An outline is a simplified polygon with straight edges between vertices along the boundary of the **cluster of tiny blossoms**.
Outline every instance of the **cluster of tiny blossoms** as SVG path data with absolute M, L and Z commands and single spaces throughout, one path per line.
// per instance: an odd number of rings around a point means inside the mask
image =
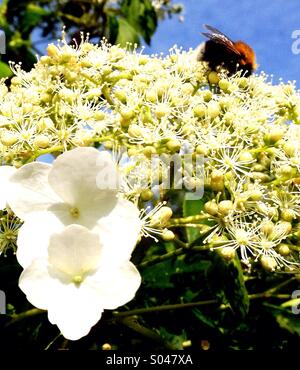
M 174 47 L 167 56 L 150 56 L 129 47 L 128 50 L 104 42 L 98 46 L 85 41 L 73 48 L 63 40 L 57 45 L 49 44 L 46 56 L 41 57 L 31 72 L 24 72 L 19 64 L 13 66 L 15 74 L 9 91 L 3 81 L 0 87 L 0 151 L 3 163 L 18 167 L 35 160 L 42 154 L 57 154 L 81 146 L 96 146 L 117 152 L 121 147 L 127 155 L 115 155 L 125 178 L 123 194 L 142 209 L 148 201 L 153 208 L 166 192 L 161 190 L 162 173 L 153 173 L 153 157 L 160 159 L 177 154 L 181 156 L 203 157 L 203 178 L 198 177 L 197 166 L 192 167 L 185 184 L 204 185 L 204 205 L 191 223 L 207 236 L 204 240 L 211 248 L 220 249 L 225 258 L 231 258 L 236 250 L 247 265 L 258 261 L 269 271 L 279 268 L 297 268 L 299 262 L 300 238 L 300 106 L 299 93 L 292 82 L 275 84 L 264 74 L 243 77 L 239 74 L 229 77 L 222 73 L 208 72 L 206 63 L 198 62 L 193 49 L 187 52 Z M 143 234 L 161 234 L 148 223 L 153 211 L 144 218 Z M 165 223 L 174 233 L 167 229 L 166 238 L 175 237 L 178 225 L 172 219 Z M 169 210 L 161 203 L 159 212 L 169 214 Z M 190 217 L 187 224 L 191 226 Z

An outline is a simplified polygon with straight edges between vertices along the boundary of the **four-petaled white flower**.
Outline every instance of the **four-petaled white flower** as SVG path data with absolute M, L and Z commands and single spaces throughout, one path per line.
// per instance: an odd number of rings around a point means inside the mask
M 57 325 L 66 339 L 76 340 L 88 334 L 90 330 L 100 319 L 104 309 L 114 309 L 130 301 L 134 296 L 141 283 L 141 278 L 139 273 L 132 263 L 128 261 L 116 261 L 114 254 L 109 254 L 109 245 L 102 243 L 100 236 L 79 225 L 69 225 L 62 232 L 51 236 L 49 245 L 41 246 L 49 251 L 46 256 L 33 258 L 30 265 L 22 272 L 19 283 L 20 287 L 26 295 L 29 301 L 38 308 L 48 310 L 48 317 L 50 322 Z
M 128 259 L 136 244 L 141 230 L 141 223 L 138 209 L 133 203 L 118 196 L 119 188 L 119 176 L 116 166 L 108 152 L 100 152 L 94 148 L 83 147 L 74 149 L 61 155 L 51 164 L 35 162 L 22 166 L 10 179 L 10 192 L 8 202 L 11 208 L 18 217 L 25 221 L 19 232 L 17 256 L 19 263 L 25 268 L 31 264 L 32 260 L 46 255 L 50 237 L 53 233 L 62 232 L 67 225 L 77 224 L 87 228 L 100 236 L 102 245 L 106 247 L 104 252 L 113 255 L 115 259 L 120 261 Z

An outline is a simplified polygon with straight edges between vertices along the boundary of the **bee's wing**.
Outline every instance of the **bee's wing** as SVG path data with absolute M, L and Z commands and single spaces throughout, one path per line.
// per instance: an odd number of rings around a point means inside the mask
M 211 32 L 209 33 L 205 33 L 207 32 L 201 33 L 209 39 L 218 44 L 220 44 L 224 46 L 228 51 L 230 51 L 236 55 L 240 56 L 240 53 L 236 48 L 232 40 L 231 40 L 224 34 L 220 31 L 213 27 L 208 25 L 204 25 L 205 28 Z

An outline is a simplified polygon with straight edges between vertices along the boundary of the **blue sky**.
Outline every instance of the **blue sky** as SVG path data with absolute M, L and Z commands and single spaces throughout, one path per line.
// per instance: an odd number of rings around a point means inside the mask
M 292 45 L 295 40 L 291 37 L 293 30 L 299 30 L 300 39 L 300 0 L 275 0 L 271 1 L 259 0 L 176 0 L 185 6 L 185 21 L 180 23 L 177 17 L 161 22 L 155 35 L 152 40 L 151 47 L 146 48 L 147 53 L 165 52 L 176 43 L 186 49 L 197 46 L 204 38 L 201 34 L 203 24 L 207 23 L 218 28 L 234 40 L 240 39 L 250 44 L 257 54 L 257 61 L 260 66 L 259 71 L 263 70 L 268 74 L 273 74 L 275 84 L 281 76 L 284 81 L 297 80 L 300 87 L 300 42 L 298 55 L 292 54 Z

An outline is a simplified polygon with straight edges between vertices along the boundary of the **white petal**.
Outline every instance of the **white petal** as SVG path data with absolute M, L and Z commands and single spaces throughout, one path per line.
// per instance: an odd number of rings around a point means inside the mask
M 64 337 L 70 340 L 77 340 L 88 334 L 92 326 L 93 326 L 100 320 L 103 310 L 98 295 L 91 295 L 91 291 L 80 288 L 73 285 L 61 285 L 52 296 L 52 300 L 48 308 L 48 317 L 50 322 L 57 325 Z
M 49 275 L 49 270 L 47 267 L 47 260 L 43 259 L 36 259 L 29 267 L 23 271 L 20 278 L 19 285 L 21 289 L 26 295 L 28 301 L 38 308 L 48 310 L 48 317 L 50 322 L 58 326 L 65 338 L 72 340 L 76 340 L 88 334 L 92 326 L 96 324 L 101 317 L 103 310 L 98 295 L 91 295 L 91 290 L 81 289 L 72 284 L 67 284 L 56 277 Z
M 110 265 L 103 266 L 93 275 L 88 276 L 85 280 L 82 285 L 88 286 L 95 291 L 94 295 L 101 297 L 101 304 L 104 309 L 114 309 L 125 304 L 133 299 L 141 283 L 141 277 L 138 271 L 131 262 L 125 262 L 117 268 Z
M 57 233 L 63 230 L 64 226 L 54 214 L 49 212 L 35 212 L 28 215 L 27 219 L 20 229 L 18 234 L 17 245 L 17 257 L 18 261 L 23 268 L 28 267 L 34 259 L 42 257 L 47 257 L 50 236 L 54 233 Z
M 119 186 L 118 182 L 119 178 L 116 167 L 110 155 L 106 152 L 100 152 L 94 148 L 86 147 L 82 147 L 71 150 L 59 156 L 53 163 L 53 167 L 49 175 L 49 182 L 58 195 L 67 203 L 80 206 L 82 202 L 90 204 L 99 203 L 102 199 L 105 203 L 108 198 L 115 197 Z
M 60 200 L 50 187 L 48 181 L 48 174 L 52 167 L 50 164 L 35 162 L 23 166 L 14 173 L 10 178 L 10 187 L 8 197 L 8 204 L 17 216 L 23 220 L 31 213 L 37 211 L 47 210 L 50 205 L 60 201 Z
M 56 270 L 62 271 L 71 277 L 87 274 L 95 270 L 99 264 L 101 253 L 101 247 L 99 243 L 99 236 L 93 233 L 86 228 L 78 225 L 70 225 L 64 229 L 61 233 L 54 234 L 50 237 L 50 241 L 48 251 L 48 260 L 50 265 Z
M 114 261 L 118 264 L 120 261 L 129 260 L 139 237 L 142 223 L 139 217 L 139 209 L 131 202 L 123 199 L 119 199 L 115 207 L 108 216 L 101 218 L 94 230 L 99 233 L 101 245 L 103 245 L 103 251 L 107 257 Z
M 29 302 L 38 308 L 43 309 L 48 309 L 49 303 L 51 301 L 53 293 L 58 289 L 59 281 L 50 277 L 48 271 L 48 267 L 47 259 L 42 258 L 34 260 L 30 266 L 23 271 L 19 279 L 19 286 L 21 290 L 25 293 L 27 298 Z

